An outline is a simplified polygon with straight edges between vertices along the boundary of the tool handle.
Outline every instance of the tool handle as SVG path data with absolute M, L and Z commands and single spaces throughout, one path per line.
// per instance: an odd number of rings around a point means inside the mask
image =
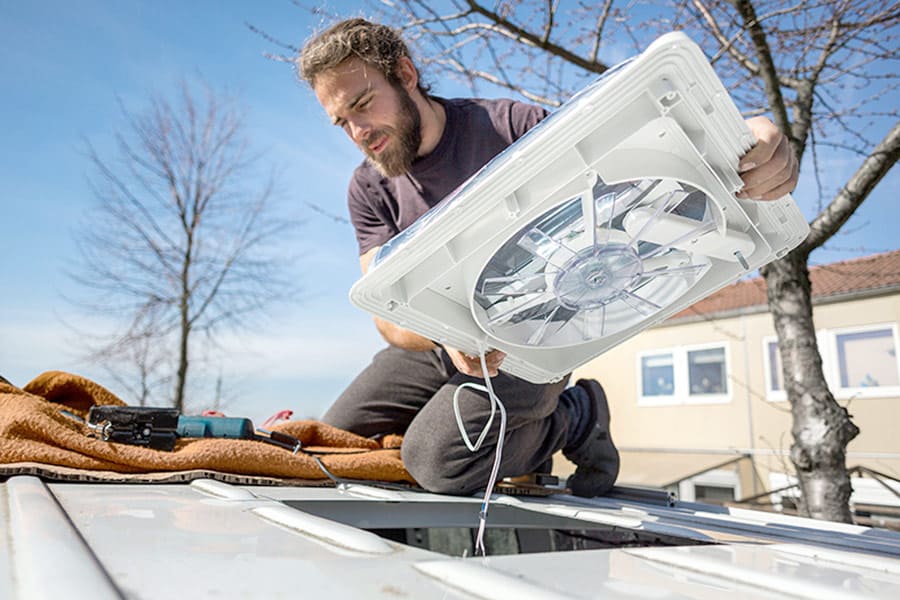
M 181 415 L 178 419 L 176 433 L 178 437 L 187 438 L 221 438 L 244 439 L 255 439 L 254 428 L 251 420 L 246 418 L 187 416 Z

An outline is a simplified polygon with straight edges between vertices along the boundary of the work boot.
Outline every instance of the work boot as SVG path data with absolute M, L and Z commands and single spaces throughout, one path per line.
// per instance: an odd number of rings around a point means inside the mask
M 563 449 L 564 456 L 577 466 L 575 473 L 568 478 L 567 485 L 576 496 L 591 497 L 602 495 L 609 491 L 616 481 L 620 465 L 619 454 L 611 438 L 609 425 L 610 421 L 610 413 L 605 393 L 602 387 L 595 379 L 581 379 L 574 384 L 586 391 L 590 399 L 590 417 L 593 424 L 585 436 L 571 446 Z

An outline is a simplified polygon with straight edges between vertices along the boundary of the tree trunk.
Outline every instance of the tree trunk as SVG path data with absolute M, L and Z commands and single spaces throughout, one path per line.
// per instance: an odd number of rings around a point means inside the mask
M 190 270 L 192 262 L 193 241 L 192 230 L 187 229 L 186 249 L 184 255 L 181 274 L 181 292 L 179 306 L 180 323 L 179 328 L 179 349 L 174 406 L 179 412 L 183 412 L 184 402 L 184 394 L 187 380 L 189 341 L 191 332 L 190 305 L 191 292 L 190 287 Z
M 762 269 L 767 285 L 768 300 L 778 338 L 784 383 L 793 416 L 791 456 L 801 488 L 801 514 L 815 518 L 852 523 L 849 500 L 852 489 L 846 467 L 846 446 L 860 431 L 852 422 L 846 409 L 838 405 L 826 384 L 813 321 L 811 291 L 806 253 L 796 251 Z
M 177 370 L 174 406 L 179 412 L 183 412 L 184 402 L 184 394 L 186 385 L 188 366 L 188 354 L 190 331 L 190 326 L 187 320 L 186 311 L 182 317 L 179 345 L 178 368 Z

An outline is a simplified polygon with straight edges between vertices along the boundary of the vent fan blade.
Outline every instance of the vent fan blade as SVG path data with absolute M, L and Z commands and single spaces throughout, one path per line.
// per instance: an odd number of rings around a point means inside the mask
M 706 195 L 686 184 L 662 179 L 645 179 L 609 185 L 598 179 L 590 188 L 526 224 L 500 248 L 478 276 L 476 302 L 484 311 L 481 325 L 494 337 L 509 343 L 531 347 L 565 347 L 614 335 L 647 319 L 678 300 L 704 277 L 714 258 L 696 250 L 720 247 L 718 228 Z

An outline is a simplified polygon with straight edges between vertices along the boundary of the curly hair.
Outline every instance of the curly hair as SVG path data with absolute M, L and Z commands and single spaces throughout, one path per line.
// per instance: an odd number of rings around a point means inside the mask
M 338 22 L 306 42 L 295 61 L 298 76 L 314 88 L 317 77 L 323 73 L 338 66 L 350 58 L 357 58 L 377 69 L 394 86 L 401 84 L 397 72 L 397 67 L 401 58 L 406 57 L 411 59 L 410 51 L 398 32 L 387 26 L 370 22 L 361 18 L 353 18 Z M 430 88 L 423 84 L 420 77 L 418 88 L 425 96 Z

